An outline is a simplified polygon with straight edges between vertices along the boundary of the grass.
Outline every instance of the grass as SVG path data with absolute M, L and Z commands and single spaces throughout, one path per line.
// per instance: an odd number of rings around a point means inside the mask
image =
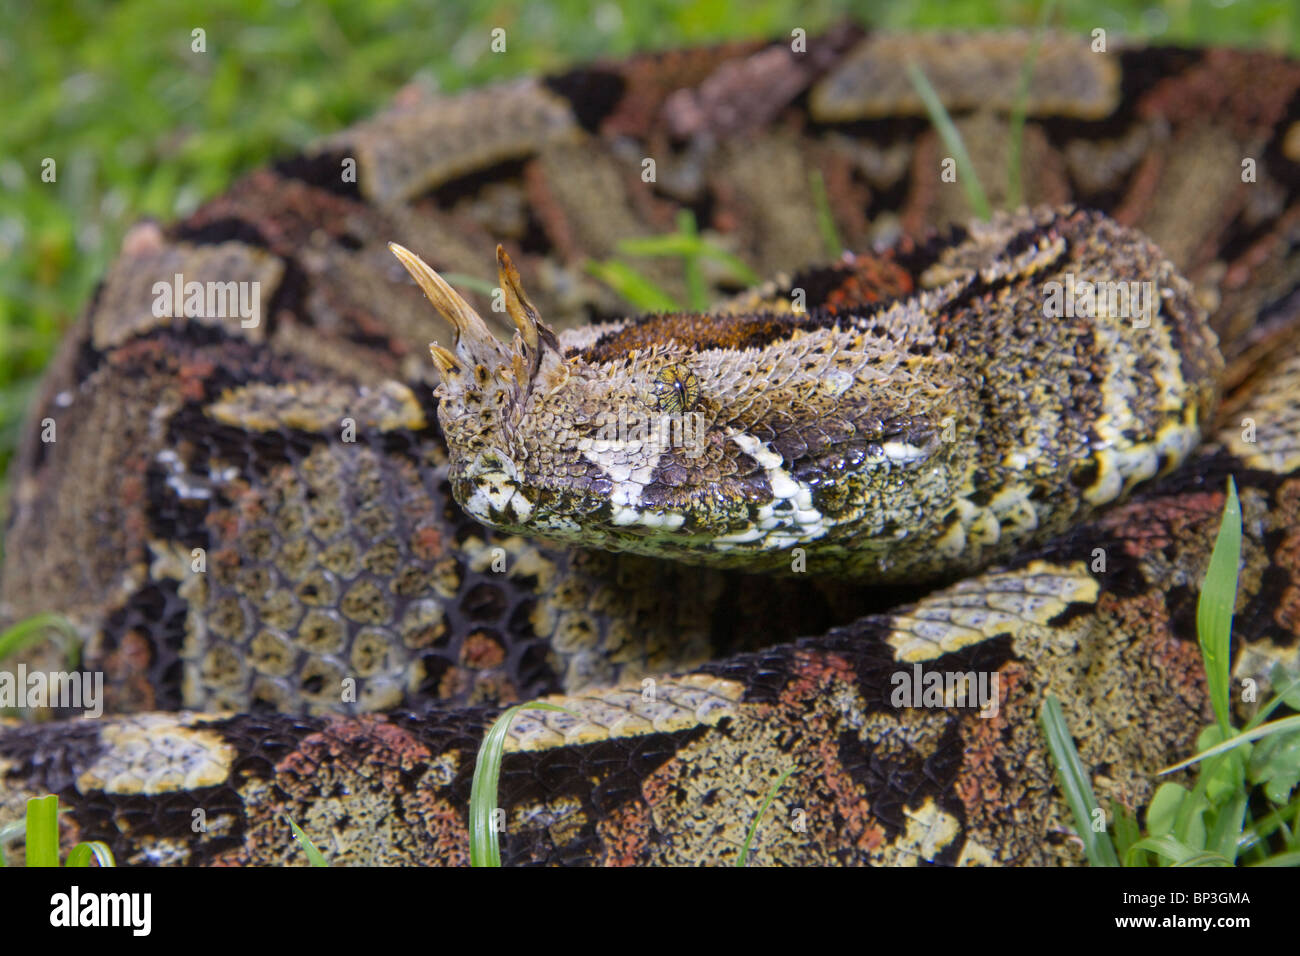
M 1196 779 L 1191 789 L 1170 780 L 1159 785 L 1145 811 L 1146 833 L 1140 832 L 1135 816 L 1118 804 L 1112 804 L 1113 834 L 1109 829 L 1069 733 L 1059 702 L 1050 695 L 1045 701 L 1039 718 L 1088 861 L 1095 866 L 1145 866 L 1155 859 L 1172 866 L 1300 866 L 1300 715 L 1267 721 L 1282 704 L 1300 710 L 1300 676 L 1277 666 L 1271 676 L 1278 691 L 1238 732 L 1233 726 L 1229 700 L 1231 619 L 1237 591 L 1241 541 L 1241 511 L 1235 485 L 1230 479 L 1223 514 L 1197 607 L 1198 639 L 1215 721 L 1198 735 L 1196 755 L 1161 771 L 1161 776 L 1196 766 Z
M 80 639 L 72 625 L 64 616 L 54 613 L 42 613 L 24 619 L 12 625 L 0 633 L 0 662 L 5 660 L 28 648 L 47 640 L 54 640 L 63 645 L 67 667 L 71 669 L 76 668 L 80 655 Z
M 31 867 L 59 867 L 58 796 L 51 794 L 43 797 L 30 798 L 27 803 L 26 819 L 0 827 L 0 867 L 6 866 L 4 847 L 21 836 L 26 840 L 26 866 Z M 112 852 L 104 842 L 94 841 L 77 843 L 69 852 L 64 867 L 89 867 L 92 861 L 103 867 L 116 866 Z
M 285 819 L 292 831 L 296 840 L 302 847 L 308 859 L 309 865 L 313 867 L 328 867 L 329 863 L 324 855 L 300 827 L 290 818 L 286 814 Z
M 762 280 L 743 261 L 700 235 L 692 211 L 685 209 L 678 213 L 675 232 L 659 236 L 622 240 L 615 246 L 620 256 L 665 257 L 681 259 L 688 297 L 684 304 L 620 258 L 588 263 L 588 271 L 609 286 L 635 308 L 650 311 L 705 311 L 713 300 L 704 278 L 704 262 L 712 261 L 722 266 L 733 282 L 746 287 L 757 285 Z
M 778 792 L 792 774 L 796 772 L 797 768 L 791 767 L 781 774 L 769 790 L 764 801 L 750 826 L 736 863 L 737 867 L 742 868 L 746 866 L 750 849 L 762 820 Z
M 480 746 L 472 779 L 470 803 L 470 862 L 472 867 L 501 867 L 499 828 L 493 824 L 493 818 L 498 809 L 498 785 L 506 738 L 511 725 L 518 714 L 527 709 L 565 712 L 577 718 L 573 712 L 560 706 L 539 701 L 512 706 L 500 715 L 489 730 Z
M 984 220 L 991 219 L 992 210 L 973 163 L 961 137 L 937 93 L 921 68 L 915 63 L 908 63 L 907 68 L 909 78 L 924 104 L 932 124 L 955 161 L 957 179 L 966 193 L 968 202 L 977 217 Z

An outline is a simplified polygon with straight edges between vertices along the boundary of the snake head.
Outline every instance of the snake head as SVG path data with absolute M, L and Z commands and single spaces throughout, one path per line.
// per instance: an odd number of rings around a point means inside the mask
M 420 258 L 395 244 L 392 249 L 454 331 L 453 345 L 430 347 L 441 378 L 438 415 L 449 449 L 452 492 L 465 511 L 487 525 L 539 537 L 721 566 L 789 565 L 782 551 L 810 541 L 833 542 L 842 529 L 862 527 L 864 500 L 877 503 L 876 520 L 886 537 L 924 503 L 908 494 L 901 472 L 920 472 L 945 452 L 941 435 L 950 368 L 925 342 L 925 324 L 904 310 L 849 324 L 832 317 L 774 313 L 654 315 L 556 334 L 543 322 L 521 286 L 518 273 L 503 249 L 497 253 L 500 290 L 516 331 L 510 344 L 498 341 L 472 307 Z

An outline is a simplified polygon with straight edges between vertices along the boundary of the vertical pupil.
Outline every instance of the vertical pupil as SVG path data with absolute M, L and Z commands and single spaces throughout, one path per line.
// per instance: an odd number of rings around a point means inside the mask
M 680 407 L 684 408 L 685 405 L 686 393 L 684 384 L 679 377 L 674 383 L 674 388 L 677 395 L 679 408 Z

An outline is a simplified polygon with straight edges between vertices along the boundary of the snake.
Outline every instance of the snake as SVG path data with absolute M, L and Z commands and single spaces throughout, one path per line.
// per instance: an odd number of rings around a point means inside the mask
M 1268 687 L 1278 665 L 1295 668 L 1300 625 L 1300 63 L 1268 52 L 1163 48 L 1054 33 L 889 34 L 844 24 L 802 44 L 780 39 L 644 54 L 449 95 L 406 88 L 388 110 L 238 181 L 176 224 L 137 224 L 45 374 L 15 458 L 0 591 L 0 620 L 57 610 L 76 632 L 81 670 L 102 680 L 102 718 L 65 705 L 29 709 L 0 725 L 0 817 L 17 817 L 30 796 L 59 795 L 65 840 L 102 840 L 128 865 L 274 865 L 304 862 L 290 818 L 337 864 L 467 864 L 470 789 L 483 735 L 508 705 L 541 700 L 562 709 L 519 711 L 507 730 L 497 798 L 503 863 L 570 865 L 732 864 L 795 865 L 1074 865 L 1085 859 L 1038 722 L 1045 699 L 1055 697 L 1100 803 L 1142 810 L 1159 769 L 1191 754 L 1211 711 L 1196 635 L 1195 605 L 1232 478 L 1243 513 L 1242 567 L 1234 623 L 1233 688 Z M 615 262 L 682 304 L 706 287 L 714 305 L 635 314 L 603 280 Z M 921 66 L 969 151 L 957 165 L 908 74 Z M 688 265 L 645 251 L 686 222 L 711 255 Z M 66 647 L 33 646 L 5 666 L 59 674 Z M 1001 211 L 982 219 L 964 186 L 973 176 Z

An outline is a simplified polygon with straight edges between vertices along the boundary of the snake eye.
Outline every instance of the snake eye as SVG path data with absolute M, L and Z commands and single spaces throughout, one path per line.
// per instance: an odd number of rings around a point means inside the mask
M 659 409 L 666 413 L 684 413 L 693 409 L 699 400 L 699 385 L 698 378 L 692 370 L 682 364 L 673 364 L 665 367 L 656 375 L 653 392 Z

